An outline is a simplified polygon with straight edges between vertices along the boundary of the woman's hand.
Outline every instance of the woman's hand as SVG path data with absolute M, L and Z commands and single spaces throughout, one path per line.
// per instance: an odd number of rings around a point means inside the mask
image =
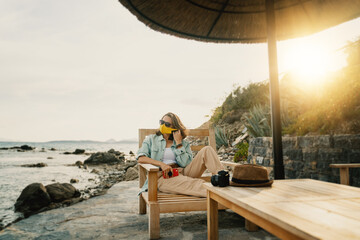
M 174 132 L 173 131 L 173 136 L 176 143 L 177 144 L 181 144 L 182 142 L 182 137 L 181 132 L 182 131 L 178 130 Z
M 169 178 L 169 177 L 168 173 L 171 172 L 172 172 L 172 167 L 164 163 L 162 163 L 161 166 L 160 166 L 165 177 L 163 178 Z

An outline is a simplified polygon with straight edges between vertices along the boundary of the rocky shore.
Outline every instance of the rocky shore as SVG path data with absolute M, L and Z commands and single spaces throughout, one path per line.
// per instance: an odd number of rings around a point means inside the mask
M 103 195 L 115 184 L 124 181 L 136 180 L 138 177 L 138 169 L 134 154 L 130 152 L 126 159 L 125 153 L 111 149 L 106 152 L 87 153 L 81 149 L 77 149 L 73 152 L 65 152 L 62 154 L 73 154 L 90 155 L 84 162 L 78 161 L 70 165 L 87 171 L 96 174 L 99 178 L 90 178 L 87 180 L 93 184 L 82 189 L 77 189 L 71 185 L 80 181 L 76 178 L 72 178 L 69 183 L 55 183 L 44 186 L 40 183 L 31 183 L 21 193 L 15 204 L 15 209 L 24 215 L 15 221 L 15 222 L 36 214 L 58 208 L 67 207 L 91 198 Z M 219 159 L 223 161 L 233 161 L 234 153 L 236 149 L 233 147 L 223 147 L 218 150 Z M 20 165 L 23 167 L 34 167 L 38 168 L 48 166 L 42 162 L 35 164 L 28 164 Z M 35 150 L 30 146 L 22 146 L 7 149 L 20 149 L 23 151 Z M 204 144 L 203 140 L 199 139 L 192 139 L 193 144 Z M 9 226 L 9 225 L 0 227 L 0 230 Z M 53 192 L 54 186 L 57 192 Z M 52 152 L 57 149 L 51 149 Z
M 90 155 L 84 162 L 78 161 L 70 165 L 74 167 L 81 168 L 97 175 L 99 177 L 92 179 L 88 179 L 89 183 L 93 183 L 83 189 L 77 189 L 71 184 L 79 182 L 77 178 L 72 178 L 69 183 L 55 183 L 44 186 L 42 183 L 31 183 L 23 189 L 14 205 L 16 211 L 23 215 L 14 221 L 17 222 L 32 215 L 58 208 L 70 206 L 88 199 L 105 194 L 113 185 L 122 181 L 130 181 L 138 178 L 137 161 L 136 162 L 131 151 L 130 155 L 133 160 L 125 159 L 125 153 L 111 149 L 106 152 L 98 152 L 91 154 L 87 153 L 85 154 L 85 150 L 78 149 L 70 154 L 79 154 Z M 42 162 L 35 164 L 27 164 L 21 165 L 21 167 L 40 168 L 48 166 Z M 12 224 L 4 226 L 0 223 L 0 231 Z M 35 148 L 28 146 L 27 150 L 32 150 Z M 19 149 L 14 147 L 6 149 Z
M 17 150 L 19 152 L 30 151 L 35 149 L 36 148 L 26 145 L 22 145 L 22 146 L 6 147 L 4 147 L 0 148 L 0 150 Z

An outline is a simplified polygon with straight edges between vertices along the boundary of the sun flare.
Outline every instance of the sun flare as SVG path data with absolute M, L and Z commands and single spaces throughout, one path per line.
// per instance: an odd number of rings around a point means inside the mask
M 325 52 L 318 49 L 298 48 L 300 49 L 296 49 L 292 55 L 292 59 L 290 59 L 291 67 L 292 71 L 300 75 L 307 76 L 315 76 L 315 77 L 323 75 L 328 70 L 330 70 L 330 62 L 328 57 L 327 57 Z
M 324 77 L 329 73 L 337 70 L 343 67 L 345 61 L 343 56 L 340 56 L 339 52 L 336 52 L 328 49 L 324 46 L 319 44 L 302 44 L 298 43 L 287 49 L 284 59 L 283 63 L 286 71 L 290 72 L 296 77 L 300 84 L 308 86 L 314 86 L 320 84 L 324 81 Z

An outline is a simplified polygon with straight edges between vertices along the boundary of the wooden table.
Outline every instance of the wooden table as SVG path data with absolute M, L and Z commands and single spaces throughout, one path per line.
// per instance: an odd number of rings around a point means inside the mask
M 360 188 L 308 179 L 295 179 L 293 180 L 275 180 L 272 187 L 253 188 L 229 187 L 222 188 L 213 186 L 209 183 L 204 183 L 204 187 L 208 190 L 207 202 L 208 220 L 208 239 L 218 239 L 218 203 L 219 203 L 231 209 L 246 219 L 282 239 L 360 239 Z
M 339 168 L 340 170 L 340 183 L 345 185 L 349 185 L 350 184 L 349 177 L 349 168 L 360 168 L 360 163 L 345 163 L 341 164 L 330 164 L 330 167 L 333 168 Z

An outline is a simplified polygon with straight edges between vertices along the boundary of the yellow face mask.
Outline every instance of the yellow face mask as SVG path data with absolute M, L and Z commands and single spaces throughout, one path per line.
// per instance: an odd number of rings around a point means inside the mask
M 175 131 L 178 130 L 173 128 L 167 127 L 164 125 L 166 124 L 161 124 L 163 125 L 160 125 L 160 132 L 163 134 L 170 134 L 173 132 L 171 131 Z

